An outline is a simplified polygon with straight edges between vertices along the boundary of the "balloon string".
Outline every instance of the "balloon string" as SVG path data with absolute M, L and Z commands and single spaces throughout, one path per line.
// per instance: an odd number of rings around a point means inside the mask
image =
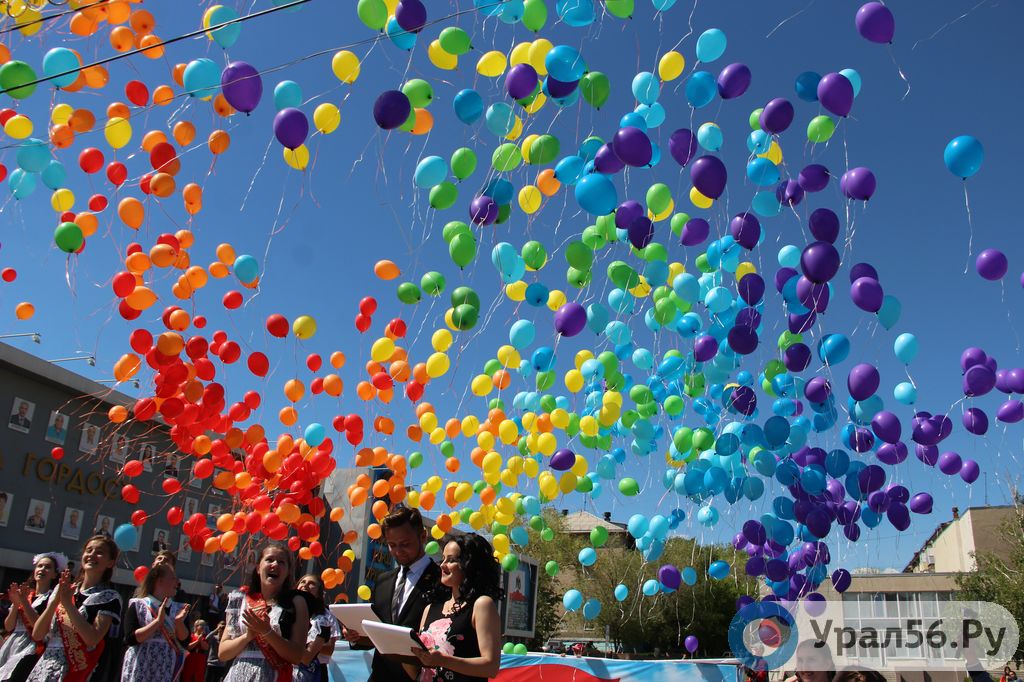
M 965 207 L 968 221 L 969 233 L 968 254 L 964 272 L 965 276 L 969 270 L 970 260 L 973 253 L 973 223 L 972 214 L 970 206 L 968 190 L 966 180 L 964 180 L 963 185 Z
M 817 0 L 811 0 L 811 2 L 806 6 L 790 16 L 784 19 L 771 30 L 766 36 L 766 38 L 770 38 L 776 31 L 791 20 L 808 10 Z
M 892 62 L 896 69 L 900 78 L 906 85 L 906 90 L 900 101 L 905 100 L 909 95 L 911 91 L 911 86 L 909 80 L 896 60 L 891 42 L 888 47 L 888 51 Z
M 922 43 L 930 41 L 947 28 L 962 20 L 972 13 L 980 7 L 990 0 L 981 0 L 981 1 L 956 18 L 939 27 L 936 31 L 926 38 L 916 41 L 911 49 L 914 50 Z

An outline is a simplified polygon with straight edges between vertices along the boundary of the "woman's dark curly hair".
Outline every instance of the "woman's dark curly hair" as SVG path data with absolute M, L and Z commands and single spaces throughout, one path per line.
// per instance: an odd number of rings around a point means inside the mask
M 481 596 L 489 596 L 497 602 L 501 600 L 503 595 L 502 582 L 502 568 L 495 558 L 491 544 L 482 536 L 472 533 L 466 533 L 445 538 L 442 548 L 453 542 L 460 548 L 459 562 L 463 575 L 463 581 L 460 591 L 460 602 L 455 607 L 470 606 Z M 439 583 L 436 590 L 431 596 L 431 601 L 444 601 L 451 597 L 451 590 Z

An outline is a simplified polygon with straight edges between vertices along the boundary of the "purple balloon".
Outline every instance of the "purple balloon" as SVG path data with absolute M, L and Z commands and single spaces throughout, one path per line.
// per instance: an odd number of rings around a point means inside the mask
M 827 308 L 830 298 L 830 291 L 827 284 L 816 284 L 802 275 L 797 282 L 797 294 L 798 298 L 803 305 L 817 312 L 824 312 Z
M 996 379 L 995 372 L 985 365 L 974 365 L 965 372 L 962 381 L 962 386 L 964 394 L 968 396 L 979 396 L 987 394 L 994 388 Z
M 691 218 L 684 226 L 681 235 L 681 244 L 685 246 L 695 246 L 704 242 L 710 234 L 710 225 L 705 219 L 699 218 Z
M 696 138 L 689 129 L 681 128 L 672 133 L 669 140 L 669 149 L 672 156 L 681 166 L 685 166 L 689 161 L 693 159 L 698 150 L 698 142 Z
M 628 238 L 632 246 L 637 249 L 641 249 L 645 247 L 653 240 L 654 234 L 654 227 L 652 221 L 646 216 L 641 215 L 631 223 L 627 229 Z
M 817 86 L 818 100 L 827 111 L 841 117 L 846 117 L 852 108 L 854 97 L 854 89 L 852 83 L 844 76 L 837 72 L 831 72 L 822 77 Z
M 867 201 L 873 196 L 877 186 L 877 181 L 872 171 L 865 167 L 859 167 L 846 171 L 840 179 L 840 188 L 843 194 L 849 199 Z
M 812 403 L 825 403 L 831 394 L 831 385 L 829 381 L 823 377 L 817 376 L 808 381 L 805 385 L 804 390 L 805 397 Z
M 625 166 L 621 159 L 616 155 L 612 148 L 611 144 L 606 143 L 599 148 L 595 155 L 594 164 L 597 171 L 603 174 L 613 174 L 622 170 Z
M 1006 273 L 1008 269 L 1008 261 L 1006 256 L 1000 251 L 996 249 L 985 249 L 976 257 L 976 268 L 979 275 L 983 278 L 987 280 L 993 281 L 1001 279 Z
M 684 645 L 688 652 L 692 654 L 692 653 L 696 652 L 699 646 L 699 642 L 697 637 L 693 635 L 688 635 L 684 641 Z
M 718 343 L 716 339 L 708 334 L 699 336 L 695 341 L 694 346 L 694 358 L 699 362 L 707 362 L 714 358 L 718 351 Z
M 471 203 L 469 212 L 472 223 L 479 225 L 489 225 L 495 222 L 498 216 L 499 208 L 498 204 L 492 197 L 485 195 L 477 195 Z
M 899 441 L 902 433 L 902 428 L 898 416 L 891 412 L 883 410 L 874 415 L 871 422 L 872 429 L 879 438 L 889 444 L 893 444 Z
M 1011 399 L 1004 402 L 997 411 L 997 420 L 1004 423 L 1016 423 L 1024 419 L 1024 402 L 1015 399 Z
M 832 585 L 836 592 L 841 593 L 845 592 L 851 586 L 852 580 L 852 575 L 848 570 L 841 568 L 834 571 L 831 576 Z
M 756 305 L 763 297 L 765 289 L 765 283 L 762 277 L 756 273 L 748 273 L 741 278 L 737 285 L 737 289 L 740 296 L 748 305 Z
M 585 328 L 587 319 L 586 310 L 582 305 L 574 302 L 569 302 L 562 306 L 556 313 L 554 317 L 554 325 L 557 332 L 563 336 L 570 337 L 577 335 Z
M 873 365 L 865 363 L 861 363 L 854 366 L 851 370 L 848 376 L 848 388 L 850 396 L 855 400 L 860 401 L 868 398 L 877 392 L 880 382 L 880 376 L 878 371 Z
M 850 293 L 852 301 L 861 309 L 868 312 L 876 313 L 881 309 L 884 297 L 884 292 L 879 282 L 875 279 L 867 277 L 861 277 L 852 283 Z
M 254 110 L 261 100 L 263 86 L 261 78 L 257 69 L 245 61 L 237 61 L 230 63 L 221 73 L 221 87 L 225 98 L 233 108 L 247 114 Z
M 891 504 L 887 510 L 886 514 L 889 521 L 898 531 L 905 531 L 911 524 L 908 508 L 902 504 Z
M 962 352 L 960 362 L 962 371 L 965 371 L 974 366 L 979 365 L 983 365 L 987 359 L 987 354 L 981 349 L 977 347 L 968 347 Z
M 827 512 L 820 507 L 814 507 L 807 515 L 805 522 L 805 526 L 815 537 L 822 538 L 826 537 L 830 531 L 832 521 Z
M 933 445 L 917 444 L 915 447 L 915 454 L 921 462 L 929 466 L 933 466 L 937 463 L 939 455 L 937 447 Z
M 989 427 L 989 420 L 987 414 L 979 408 L 973 407 L 965 411 L 962 418 L 962 422 L 967 431 L 976 435 L 984 435 L 987 431 Z
M 734 327 L 729 330 L 727 337 L 729 347 L 740 355 L 749 355 L 755 351 L 759 343 L 759 338 L 755 330 L 749 327 Z M 740 387 L 733 395 L 733 402 L 737 404 L 737 409 L 744 414 L 752 414 L 753 407 L 756 403 L 756 398 L 752 390 L 747 387 Z M 737 402 L 741 396 L 747 396 L 742 405 Z M 744 406 L 751 405 L 749 410 Z
M 840 255 L 834 246 L 827 242 L 818 241 L 810 244 L 802 251 L 800 262 L 801 268 L 804 274 L 810 281 L 820 284 L 826 283 L 834 277 L 840 266 Z
M 794 268 L 783 267 L 776 271 L 774 281 L 777 290 L 780 294 L 788 281 L 799 274 Z
M 718 199 L 724 192 L 728 176 L 725 165 L 718 157 L 706 155 L 696 159 L 690 168 L 690 174 L 692 183 L 702 195 L 711 199 Z
M 756 395 L 750 387 L 746 386 L 741 386 L 731 393 L 729 402 L 732 407 L 741 414 L 748 416 L 752 414 L 756 408 L 757 400 Z
M 859 9 L 855 18 L 856 27 L 860 35 L 867 40 L 876 43 L 883 44 L 892 43 L 895 30 L 895 21 L 892 12 L 882 2 L 868 2 Z
M 743 524 L 742 529 L 743 534 L 751 544 L 760 545 L 765 543 L 767 539 L 767 534 L 765 528 L 761 523 L 755 520 L 748 520 Z
M 276 115 L 273 122 L 273 130 L 278 141 L 285 147 L 289 149 L 295 149 L 301 146 L 308 136 L 309 126 L 307 118 L 301 110 L 289 107 L 281 110 Z
M 766 562 L 763 556 L 754 556 L 747 560 L 744 569 L 747 574 L 754 577 L 757 577 L 765 573 L 766 567 Z
M 830 178 L 830 174 L 827 168 L 820 164 L 810 164 L 802 169 L 798 176 L 798 181 L 801 187 L 807 192 L 817 192 L 823 190 L 828 184 Z
M 549 466 L 553 469 L 559 471 L 566 471 L 572 468 L 576 460 L 576 456 L 574 452 L 568 449 L 560 449 L 551 456 L 549 462 Z
M 876 269 L 868 263 L 857 263 L 852 266 L 849 274 L 851 284 L 862 277 L 868 277 L 880 281 L 880 278 Z
M 895 443 L 886 443 L 879 447 L 876 453 L 877 458 L 883 463 L 889 465 L 896 465 L 902 462 L 907 458 L 908 452 L 907 446 L 900 441 Z
M 401 0 L 397 6 L 395 12 L 395 20 L 402 29 L 409 32 L 416 33 L 422 30 L 427 20 L 427 12 L 425 7 L 420 0 Z
M 861 531 L 859 526 L 855 524 L 843 525 L 843 530 L 844 534 L 850 541 L 855 542 L 859 539 Z
M 788 371 L 792 373 L 804 371 L 810 364 L 812 357 L 811 351 L 809 347 L 802 343 L 795 343 L 787 347 L 784 353 L 784 363 Z
M 729 229 L 732 236 L 740 246 L 748 250 L 752 250 L 757 244 L 761 235 L 761 226 L 759 221 L 753 213 L 745 212 L 733 217 L 730 223 Z
M 927 514 L 931 513 L 933 506 L 933 499 L 931 495 L 927 493 L 918 493 L 911 498 L 909 505 L 911 511 L 918 514 Z
M 1011 368 L 1008 373 L 1008 385 L 1013 393 L 1024 393 L 1024 369 L 1020 368 Z
M 549 75 L 546 79 L 545 85 L 548 95 L 556 99 L 568 96 L 574 92 L 578 85 L 578 81 L 567 82 L 559 81 Z
M 634 200 L 626 200 L 619 205 L 615 212 L 615 224 L 617 228 L 626 229 L 637 219 L 646 215 L 646 211 L 640 203 Z
M 884 485 L 886 477 L 885 472 L 881 467 L 872 464 L 865 467 L 858 473 L 858 484 L 862 492 L 866 494 L 878 490 Z
M 644 131 L 639 128 L 628 126 L 618 130 L 612 141 L 612 148 L 616 155 L 626 164 L 633 167 L 642 167 L 650 164 L 653 157 L 653 149 L 650 139 Z
M 776 199 L 783 205 L 792 207 L 801 203 L 804 197 L 804 191 L 797 180 L 788 179 L 781 182 L 776 189 Z
M 791 124 L 794 118 L 795 112 L 792 103 L 788 100 L 784 98 L 775 98 L 766 104 L 759 117 L 759 122 L 761 129 L 770 134 L 779 134 L 785 131 Z
M 800 334 L 810 330 L 813 326 L 816 320 L 816 312 L 812 310 L 802 314 L 789 314 L 787 317 L 787 326 L 791 334 Z
M 851 438 L 851 448 L 858 453 L 862 453 L 867 452 L 873 448 L 875 443 L 874 435 L 869 429 L 858 427 L 853 431 Z
M 977 480 L 980 475 L 980 468 L 977 462 L 973 460 L 965 460 L 962 465 L 959 472 L 960 477 L 968 484 L 972 484 Z
M 889 508 L 891 501 L 884 491 L 875 491 L 868 495 L 867 503 L 869 508 L 876 513 L 884 513 Z
M 838 237 L 840 229 L 840 224 L 838 216 L 828 208 L 817 208 L 811 214 L 809 220 L 809 229 L 816 240 L 830 243 L 834 243 Z
M 672 565 L 664 565 L 659 568 L 658 575 L 658 579 L 661 584 L 670 589 L 678 589 L 682 581 L 681 574 L 678 568 Z
M 518 100 L 527 97 L 533 93 L 539 81 L 538 75 L 535 69 L 531 65 L 524 63 L 513 66 L 506 75 L 505 84 L 506 90 L 512 98 Z
M 760 312 L 752 307 L 746 307 L 739 310 L 735 319 L 734 326 L 742 326 L 755 330 L 760 326 L 762 318 Z
M 394 129 L 403 125 L 412 113 L 411 103 L 406 95 L 398 90 L 390 90 L 381 93 L 375 102 L 373 111 L 374 119 L 379 127 L 386 130 Z
M 739 63 L 734 63 L 725 67 L 719 74 L 717 78 L 717 83 L 719 95 L 724 99 L 731 99 L 741 96 L 746 91 L 750 84 L 751 80 L 751 71 L 745 64 Z
M 962 460 L 958 453 L 954 452 L 945 452 L 940 455 L 938 462 L 939 469 L 945 474 L 950 475 L 954 475 L 959 473 L 962 467 Z

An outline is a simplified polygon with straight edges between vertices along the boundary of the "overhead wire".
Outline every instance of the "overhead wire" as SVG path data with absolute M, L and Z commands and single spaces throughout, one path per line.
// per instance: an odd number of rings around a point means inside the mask
M 16 30 L 22 30 L 27 27 L 43 23 L 92 8 L 100 5 L 107 4 L 109 0 L 97 0 L 94 2 L 59 12 L 40 16 L 40 17 L 26 22 L 16 23 L 12 26 L 0 29 L 0 36 Z M 16 20 L 25 13 L 23 12 L 16 16 L 10 13 L 8 8 L 7 16 Z

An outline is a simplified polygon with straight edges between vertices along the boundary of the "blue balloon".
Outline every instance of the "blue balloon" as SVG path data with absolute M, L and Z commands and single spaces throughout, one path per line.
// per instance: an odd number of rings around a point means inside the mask
M 883 299 L 882 305 L 877 314 L 880 324 L 887 330 L 891 330 L 898 322 L 900 318 L 902 310 L 902 305 L 897 297 L 886 294 Z
M 685 584 L 689 586 L 692 586 L 696 584 L 698 577 L 697 571 L 693 567 L 687 566 L 682 571 L 682 579 Z
M 802 101 L 813 102 L 818 100 L 817 91 L 818 84 L 821 79 L 821 75 L 812 71 L 806 71 L 798 75 L 796 79 L 795 86 L 796 94 Z
M 236 276 L 241 283 L 248 284 L 255 282 L 259 275 L 259 265 L 256 259 L 250 255 L 239 255 L 236 259 L 232 267 Z
M 628 598 L 629 593 L 629 589 L 626 585 L 619 583 L 614 589 L 614 596 L 617 601 L 621 602 Z
M 579 0 L 557 0 L 556 5 L 556 11 L 563 22 L 572 27 L 582 27 L 592 24 L 596 17 L 596 13 L 593 2 L 588 1 L 582 2 Z
M 556 165 L 554 170 L 556 178 L 563 184 L 574 185 L 583 177 L 585 162 L 580 156 L 568 156 L 560 160 Z
M 859 94 L 862 84 L 862 79 L 859 73 L 855 70 L 850 68 L 839 70 L 839 73 L 848 79 L 853 87 L 855 97 Z
M 539 307 L 547 304 L 550 291 L 546 286 L 539 282 L 532 282 L 527 288 L 525 295 L 525 299 L 528 304 L 534 307 Z
M 627 531 L 635 538 L 639 538 L 647 533 L 649 526 L 649 521 L 647 517 L 639 513 L 631 516 L 627 523 Z
M 221 68 L 213 60 L 206 58 L 199 58 L 188 63 L 183 74 L 183 82 L 185 89 L 193 97 L 204 100 L 212 98 L 220 88 L 221 82 Z
M 696 47 L 696 54 L 699 61 L 707 63 L 713 62 L 723 55 L 727 46 L 727 38 L 724 32 L 716 28 L 705 30 L 698 39 Z
M 545 58 L 545 67 L 552 78 L 563 83 L 571 83 L 579 81 L 586 72 L 586 63 L 578 50 L 567 45 L 558 45 L 549 50 Z
M 28 196 L 36 189 L 38 175 L 26 171 L 20 168 L 12 170 L 8 178 L 8 187 L 15 198 L 19 200 Z
M 848 338 L 842 334 L 834 333 L 825 336 L 818 344 L 818 356 L 821 361 L 830 365 L 835 365 L 840 363 L 847 358 L 850 352 L 850 343 Z
M 313 447 L 316 447 L 323 443 L 326 437 L 326 431 L 324 426 L 319 423 L 310 423 L 304 431 L 304 438 L 307 444 Z
M 758 216 L 765 217 L 773 217 L 781 213 L 782 205 L 778 199 L 776 193 L 772 191 L 762 191 L 755 194 L 751 204 L 754 211 Z M 762 231 L 762 239 L 765 233 Z
M 777 165 L 767 158 L 758 157 L 751 160 L 746 167 L 746 173 L 748 178 L 756 185 L 760 187 L 775 185 L 780 181 L 780 171 Z
M 699 144 L 705 149 L 709 151 L 717 151 L 721 148 L 723 141 L 723 135 L 720 127 L 713 123 L 709 122 L 701 125 L 698 130 L 697 137 Z
M 583 616 L 585 620 L 594 620 L 599 616 L 602 606 L 600 601 L 595 598 L 591 598 L 583 605 Z
M 917 389 L 911 382 L 901 382 L 894 387 L 893 394 L 895 399 L 902 404 L 907 405 L 912 405 L 916 402 L 917 396 Z
M 607 327 L 609 316 L 607 309 L 601 304 L 597 302 L 587 305 L 587 326 L 596 334 L 601 334 Z
M 606 215 L 611 213 L 619 203 L 616 188 L 611 179 L 601 174 L 590 174 L 581 179 L 574 188 L 575 199 L 581 208 L 594 215 Z
M 664 12 L 671 8 L 675 4 L 677 0 L 652 0 L 652 4 L 655 9 L 660 12 Z
M 529 542 L 529 534 L 527 530 L 524 526 L 518 526 L 509 531 L 509 536 L 512 542 L 520 546 L 526 546 Z
M 982 144 L 977 138 L 967 135 L 963 135 L 954 138 L 946 146 L 943 156 L 946 167 L 952 174 L 963 179 L 973 176 L 981 167 L 984 157 L 984 150 Z
M 502 205 L 509 204 L 514 196 L 515 188 L 511 182 L 503 178 L 491 178 L 481 193 L 486 195 L 492 197 L 497 204 Z
M 697 519 L 700 524 L 706 527 L 713 527 L 718 522 L 719 514 L 716 508 L 712 506 L 707 507 L 702 507 L 698 512 Z
M 63 164 L 56 160 L 51 160 L 44 169 L 41 174 L 41 178 L 44 184 L 52 190 L 56 190 L 64 186 L 66 178 L 66 172 Z
M 522 350 L 532 344 L 536 335 L 536 331 L 534 323 L 528 320 L 517 320 L 511 327 L 509 331 L 509 338 L 511 345 L 518 350 Z
M 903 333 L 894 340 L 894 351 L 897 358 L 905 364 L 910 364 L 916 356 L 918 351 L 918 343 L 917 339 L 913 334 L 907 333 Z
M 548 371 L 553 368 L 555 361 L 555 355 L 553 349 L 546 346 L 542 346 L 535 350 L 531 357 L 531 362 L 534 368 L 540 372 Z
M 499 19 L 506 24 L 514 24 L 520 21 L 525 11 L 524 0 L 508 0 L 502 4 L 502 10 L 499 15 Z
M 636 74 L 632 82 L 632 93 L 639 103 L 647 105 L 651 105 L 657 101 L 660 94 L 660 86 L 657 77 L 651 72 L 644 71 Z
M 639 114 L 642 118 L 645 124 L 644 128 L 655 128 L 661 125 L 666 119 L 667 114 L 663 106 L 659 102 L 655 102 L 649 105 L 643 104 L 637 106 L 633 113 Z
M 709 576 L 717 580 L 722 580 L 729 576 L 730 566 L 726 561 L 716 560 L 709 566 L 708 572 Z
M 583 595 L 579 590 L 571 589 L 564 593 L 563 598 L 563 606 L 567 611 L 574 612 L 578 610 L 583 604 Z
M 619 124 L 620 128 L 631 127 L 635 127 L 647 132 L 647 123 L 643 116 L 635 111 L 626 114 L 621 117 Z
M 16 155 L 16 159 L 18 167 L 30 173 L 40 173 L 44 170 L 51 160 L 51 156 L 48 144 L 40 139 L 34 138 L 30 138 L 21 143 Z
M 240 36 L 241 30 L 241 23 L 235 23 L 213 30 L 210 34 L 213 40 L 223 49 L 227 49 L 233 46 Z M 214 26 L 228 22 L 239 18 L 238 14 L 233 8 L 223 5 L 219 5 L 211 9 L 209 16 L 209 25 Z M 299 9 L 295 7 L 291 9 Z
M 597 557 L 596 551 L 591 547 L 586 547 L 581 549 L 578 555 L 579 563 L 583 566 L 588 567 L 596 563 Z
M 753 154 L 766 154 L 770 148 L 772 139 L 769 134 L 762 130 L 754 130 L 748 135 L 747 142 L 748 150 Z
M 405 31 L 393 15 L 388 20 L 385 28 L 385 32 L 394 45 L 403 50 L 410 51 L 414 48 L 417 38 L 417 33 Z
M 485 16 L 493 16 L 500 13 L 503 8 L 503 3 L 494 3 L 489 0 L 473 0 L 473 5 L 477 8 L 479 12 Z
M 711 73 L 704 71 L 696 71 L 687 79 L 685 87 L 685 94 L 688 101 L 694 108 L 701 108 L 709 104 L 714 98 L 717 93 L 717 83 L 715 77 Z
M 122 552 L 127 552 L 134 549 L 138 536 L 138 532 L 135 526 L 131 524 L 120 524 L 114 531 L 113 538 L 115 543 Z
M 59 47 L 48 50 L 43 58 L 42 65 L 43 72 L 57 88 L 73 84 L 76 79 L 81 65 L 80 59 L 70 49 Z M 57 74 L 66 74 L 60 76 Z
M 515 114 L 512 108 L 508 103 L 502 102 L 498 102 L 488 107 L 485 117 L 485 126 L 489 132 L 498 137 L 505 137 L 508 133 L 512 131 L 515 125 Z
M 422 159 L 415 169 L 413 179 L 416 186 L 423 189 L 429 189 L 439 184 L 445 180 L 448 174 L 448 165 L 445 159 L 439 156 L 429 156 Z
M 468 125 L 473 123 L 479 119 L 484 113 L 484 103 L 482 98 L 477 91 L 470 89 L 464 89 L 457 93 L 453 101 L 453 107 L 456 117 L 464 124 Z
M 660 590 L 660 583 L 654 579 L 650 579 L 645 581 L 642 587 L 642 591 L 645 596 L 653 596 L 657 594 Z

